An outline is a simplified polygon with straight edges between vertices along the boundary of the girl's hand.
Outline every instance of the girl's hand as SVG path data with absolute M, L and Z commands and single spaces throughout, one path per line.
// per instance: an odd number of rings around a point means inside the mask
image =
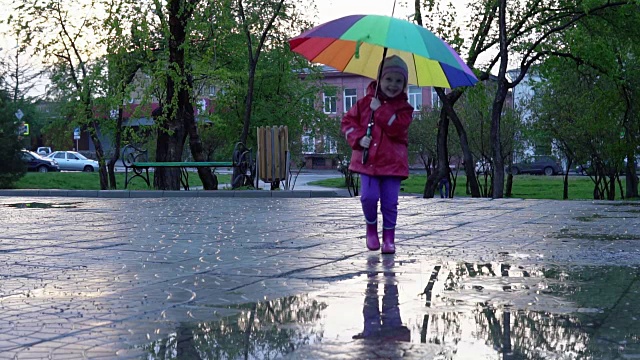
M 376 111 L 381 105 L 381 103 L 379 99 L 375 98 L 373 98 L 370 104 L 370 106 L 371 110 Z

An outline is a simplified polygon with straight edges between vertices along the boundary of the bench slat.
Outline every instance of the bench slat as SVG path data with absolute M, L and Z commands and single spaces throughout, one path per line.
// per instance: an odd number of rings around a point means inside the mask
M 233 162 L 133 162 L 132 165 L 134 167 L 233 167 Z

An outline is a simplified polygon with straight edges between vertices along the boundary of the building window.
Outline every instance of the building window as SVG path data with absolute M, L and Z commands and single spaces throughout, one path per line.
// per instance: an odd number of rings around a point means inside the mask
M 345 89 L 344 92 L 344 111 L 345 113 L 349 111 L 352 106 L 354 106 L 357 101 L 357 93 L 356 89 Z
M 323 92 L 323 103 L 324 113 L 327 114 L 335 114 L 337 111 L 336 97 L 334 92 L 333 94 L 325 92 L 324 94 Z
M 435 89 L 435 88 L 432 87 L 431 90 L 431 99 L 432 107 L 435 108 L 439 108 L 441 105 L 439 97 Z
M 315 153 L 315 137 L 314 137 L 312 132 L 311 131 L 307 131 L 302 137 L 302 152 L 306 154 L 311 154 Z
M 333 154 L 337 154 L 337 141 L 331 137 L 326 135 L 323 137 L 324 153 Z
M 422 90 L 420 87 L 414 86 L 409 86 L 408 91 L 408 95 L 409 103 L 414 107 L 415 111 L 419 111 L 421 109 L 422 105 Z
M 214 97 L 216 94 L 216 87 L 212 85 L 210 87 L 209 85 L 208 92 L 210 94 L 207 94 L 211 97 Z

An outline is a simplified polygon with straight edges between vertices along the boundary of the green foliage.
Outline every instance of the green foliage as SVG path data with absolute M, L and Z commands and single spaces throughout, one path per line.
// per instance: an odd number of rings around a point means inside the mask
M 436 108 L 435 109 L 423 107 L 417 117 L 414 117 L 409 129 L 409 161 L 411 164 L 419 162 L 424 165 L 425 169 L 429 168 L 431 163 L 437 158 L 437 143 L 438 123 L 440 119 L 440 110 Z M 450 141 L 457 136 L 450 136 L 449 139 Z
M 613 9 L 599 16 L 590 17 L 564 33 L 560 40 L 563 44 L 563 51 L 572 53 L 571 57 L 549 59 L 541 69 L 545 82 L 538 85 L 537 96 L 533 105 L 535 122 L 532 128 L 540 134 L 552 137 L 567 156 L 578 163 L 591 162 L 595 173 L 593 178 L 597 192 L 613 198 L 607 182 L 622 171 L 624 158 L 639 152 L 640 111 L 637 105 L 640 92 L 640 48 L 635 40 L 639 37 L 640 16 L 636 5 Z
M 17 135 L 18 125 L 13 114 L 12 108 L 8 106 L 6 94 L 0 89 L 0 188 L 12 188 L 14 185 L 26 171 L 26 167 L 24 163 L 21 159 L 21 151 L 22 146 Z
M 95 172 L 86 173 L 84 172 L 54 172 L 44 173 L 30 172 L 16 182 L 14 187 L 20 189 L 57 189 L 80 190 L 100 190 L 99 181 L 99 173 Z M 145 182 L 140 178 L 136 178 L 128 185 L 127 190 L 149 190 Z M 195 173 L 191 173 L 189 177 L 189 184 L 191 188 L 195 187 L 202 186 L 200 179 Z M 116 173 L 116 181 L 119 189 L 124 189 L 125 174 L 121 172 Z M 221 184 L 230 184 L 230 174 L 217 175 Z
M 563 196 L 563 178 L 560 176 L 550 176 L 519 175 L 514 177 L 512 198 L 537 199 L 547 199 L 562 200 Z M 593 184 L 589 177 L 583 176 L 572 176 L 569 180 L 569 200 L 589 200 L 593 199 Z M 412 174 L 409 178 L 402 182 L 402 192 L 406 194 L 422 194 L 426 179 L 425 175 L 418 175 Z M 314 185 L 338 188 L 345 188 L 344 178 L 337 177 L 332 179 L 328 179 L 310 182 L 309 185 Z M 464 197 L 469 196 L 466 192 L 466 176 L 460 175 L 456 179 L 455 197 Z M 615 199 L 620 200 L 620 195 Z M 622 183 L 624 187 L 624 179 Z
M 308 99 L 317 97 L 318 88 L 317 76 L 313 70 L 309 74 L 308 63 L 290 51 L 287 41 L 292 33 L 298 33 L 308 24 L 301 20 L 301 8 L 286 4 L 284 9 L 276 19 L 276 23 L 267 36 L 255 73 L 251 120 L 247 147 L 255 147 L 256 127 L 286 125 L 289 130 L 289 137 L 293 154 L 301 153 L 300 139 L 306 128 L 318 128 L 324 126 L 327 118 L 321 111 L 316 110 Z M 217 90 L 215 101 L 215 112 L 207 116 L 212 126 L 203 134 L 203 140 L 217 154 L 208 154 L 214 158 L 228 158 L 242 131 L 246 107 L 247 90 L 249 82 L 247 48 L 247 39 L 240 24 L 233 20 L 235 15 L 226 8 L 217 9 L 222 5 L 215 5 L 217 10 L 211 10 L 218 14 L 216 26 L 209 29 L 214 41 L 215 63 L 219 67 L 205 74 L 203 68 L 202 78 L 206 78 Z M 269 11 L 265 12 L 263 6 L 274 6 L 273 2 L 265 1 L 249 1 L 244 4 L 244 13 L 248 23 L 257 25 L 267 22 L 270 15 Z M 260 40 L 253 30 L 251 33 L 253 46 Z M 211 48 L 206 54 L 214 55 Z

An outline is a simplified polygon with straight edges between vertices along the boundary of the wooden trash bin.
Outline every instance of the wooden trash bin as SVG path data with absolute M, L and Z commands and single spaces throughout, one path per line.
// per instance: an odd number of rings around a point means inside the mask
M 285 190 L 289 190 L 289 169 L 290 157 L 288 145 L 288 130 L 287 126 L 275 126 L 271 127 L 257 127 L 257 140 L 258 178 L 266 183 L 285 181 Z

